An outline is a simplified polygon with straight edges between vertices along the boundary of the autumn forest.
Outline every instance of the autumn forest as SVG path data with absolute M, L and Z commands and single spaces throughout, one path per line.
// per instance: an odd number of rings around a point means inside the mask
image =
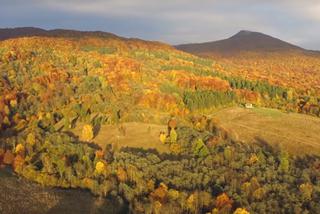
M 40 35 L 7 39 L 0 42 L 0 168 L 9 168 L 17 176 L 48 188 L 79 189 L 87 190 L 97 198 L 112 198 L 121 208 L 121 213 L 229 213 L 238 214 L 261 213 L 320 213 L 320 156 L 316 153 L 312 154 L 304 151 L 294 152 L 287 148 L 290 144 L 281 143 L 281 138 L 272 139 L 276 144 L 268 143 L 268 139 L 258 139 L 259 133 L 271 129 L 266 125 L 254 134 L 255 140 L 248 142 L 240 137 L 246 130 L 238 132 L 224 126 L 215 114 L 224 109 L 238 109 L 249 114 L 264 114 L 270 120 L 277 115 L 300 116 L 313 122 L 315 128 L 320 126 L 320 56 L 317 52 L 308 54 L 300 52 L 259 54 L 252 52 L 229 56 L 193 54 L 182 51 L 164 43 L 124 38 L 113 35 L 58 33 L 54 35 Z M 320 145 L 310 143 L 311 150 L 316 150 Z M 284 136 L 291 133 L 279 133 Z M 319 139 L 316 132 L 314 138 Z

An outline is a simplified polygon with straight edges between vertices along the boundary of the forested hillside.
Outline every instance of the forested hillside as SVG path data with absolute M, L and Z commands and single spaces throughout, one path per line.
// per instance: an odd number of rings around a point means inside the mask
M 133 213 L 265 213 L 287 213 L 319 213 L 320 187 L 320 160 L 318 156 L 291 156 L 284 150 L 271 147 L 267 144 L 248 144 L 238 141 L 213 118 L 206 115 L 226 106 L 237 106 L 249 103 L 260 106 L 310 114 L 316 117 L 320 115 L 319 96 L 315 93 L 307 93 L 302 89 L 265 80 L 255 80 L 241 76 L 234 76 L 223 71 L 223 67 L 215 61 L 194 56 L 177 50 L 166 44 L 114 37 L 81 36 L 77 37 L 35 37 L 11 39 L 0 42 L 0 165 L 11 165 L 16 173 L 26 178 L 44 185 L 67 188 L 81 188 L 88 189 L 97 196 L 116 198 L 120 203 L 127 204 Z M 137 148 L 121 148 L 116 144 L 109 144 L 104 148 L 92 143 L 103 124 L 117 125 L 124 136 L 127 132 L 121 125 L 127 122 L 167 124 L 168 130 L 159 134 L 159 143 L 168 147 L 169 153 L 160 153 L 156 150 Z M 80 125 L 82 129 L 80 136 L 73 134 L 72 129 Z
M 217 61 L 223 67 L 221 71 L 228 75 L 237 76 L 241 76 L 251 80 L 267 81 L 276 85 L 293 88 L 297 91 L 300 91 L 301 95 L 308 96 L 319 96 L 320 92 L 320 70 L 318 65 L 320 62 L 320 54 L 306 54 L 295 52 L 283 54 L 279 53 L 272 53 L 260 55 L 259 53 L 249 52 L 238 55 L 227 57 L 222 57 L 216 56 L 214 57 Z
M 224 73 L 233 76 L 238 76 L 247 79 L 254 80 L 265 81 L 278 86 L 293 88 L 303 95 L 308 96 L 319 96 L 320 90 L 320 72 L 319 68 L 320 58 L 320 52 L 307 50 L 273 37 L 257 32 L 245 31 L 241 31 L 227 39 L 211 42 L 192 44 L 178 45 L 176 48 L 193 54 L 213 59 L 222 66 L 219 70 Z

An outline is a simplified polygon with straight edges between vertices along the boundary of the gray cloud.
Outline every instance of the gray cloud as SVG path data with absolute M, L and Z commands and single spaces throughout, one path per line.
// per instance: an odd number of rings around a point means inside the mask
M 71 28 L 85 30 L 104 30 L 130 37 L 138 37 L 153 40 L 160 40 L 173 44 L 191 42 L 211 41 L 228 37 L 242 29 L 258 31 L 266 33 L 311 49 L 320 49 L 320 2 L 316 0 L 271 0 L 267 1 L 253 0 L 165 0 L 158 1 L 154 0 L 23 0 L 0 0 L 0 27 L 23 26 L 37 26 L 47 28 Z

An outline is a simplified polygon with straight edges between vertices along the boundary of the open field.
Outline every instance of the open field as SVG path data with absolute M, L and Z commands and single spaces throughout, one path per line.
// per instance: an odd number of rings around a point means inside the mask
M 224 109 L 211 115 L 218 119 L 222 126 L 234 133 L 235 136 L 240 140 L 246 142 L 255 142 L 259 141 L 263 142 L 267 142 L 274 146 L 279 146 L 295 154 L 320 154 L 320 119 L 318 118 L 306 115 L 293 113 L 284 113 L 274 109 L 260 108 L 248 109 L 237 107 L 233 107 Z
M 318 118 L 302 114 L 290 113 L 285 113 L 275 109 L 261 108 L 247 109 L 239 107 L 229 107 L 221 110 L 210 115 L 217 119 L 222 126 L 232 133 L 236 139 L 245 142 L 266 142 L 274 146 L 283 148 L 294 154 L 320 154 L 320 119 Z M 149 149 L 156 149 L 160 152 L 169 152 L 168 147 L 160 143 L 159 138 L 160 131 L 166 131 L 166 126 L 162 125 L 133 122 L 121 124 L 125 130 L 125 134 L 121 132 L 120 125 L 103 125 L 94 139 L 93 142 L 103 148 L 108 144 L 115 144 L 120 147 L 129 147 Z M 80 136 L 83 124 L 79 124 L 73 131 L 75 135 Z
M 130 147 L 148 149 L 156 149 L 160 152 L 170 152 L 167 146 L 162 144 L 159 140 L 159 135 L 160 131 L 166 131 L 167 126 L 163 125 L 152 124 L 133 122 L 128 123 L 123 123 L 122 125 L 125 130 L 125 134 L 120 131 L 120 126 L 112 125 L 103 125 L 94 139 L 93 142 L 97 144 L 103 149 L 108 144 L 118 144 L 119 147 Z M 74 135 L 81 136 L 81 131 L 82 126 L 80 123 L 73 131 Z

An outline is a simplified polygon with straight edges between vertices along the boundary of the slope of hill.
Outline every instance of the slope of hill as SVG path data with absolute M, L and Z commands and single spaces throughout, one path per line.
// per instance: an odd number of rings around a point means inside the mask
M 98 31 L 83 31 L 69 30 L 63 29 L 45 30 L 40 28 L 30 27 L 22 27 L 18 28 L 0 28 L 0 40 L 4 40 L 8 39 L 24 37 L 40 36 L 53 37 L 75 37 L 92 36 L 108 38 L 115 38 L 119 37 L 114 34 L 106 32 Z
M 313 117 L 301 114 L 291 113 L 284 113 L 275 109 L 259 108 L 248 109 L 236 107 L 222 109 L 214 113 L 212 116 L 220 121 L 221 125 L 225 128 L 232 131 L 238 138 L 240 140 L 244 142 L 254 142 L 258 141 L 285 148 L 291 153 L 299 155 L 300 154 L 320 154 L 320 137 L 317 130 L 320 130 L 320 118 Z M 284 134 L 289 133 L 291 134 Z
M 214 55 L 230 55 L 239 54 L 243 52 L 259 52 L 263 53 L 272 52 L 283 52 L 302 51 L 306 51 L 304 49 L 281 40 L 262 33 L 257 32 L 245 31 L 244 30 L 239 32 L 231 37 L 227 39 L 211 42 L 200 43 L 188 44 L 177 45 L 176 48 L 183 51 L 189 52 L 194 54 L 207 56 Z
M 267 81 L 268 83 L 290 88 L 297 91 L 302 95 L 311 95 L 319 97 L 320 95 L 320 67 L 318 66 L 320 62 L 320 55 L 312 54 L 306 54 L 299 52 L 284 53 L 278 52 L 270 53 L 261 55 L 261 54 L 254 52 L 250 52 L 226 57 L 222 56 L 219 57 L 215 56 L 215 60 L 221 65 L 220 71 L 226 75 L 237 76 L 251 80 Z
M 213 42 L 179 45 L 175 48 L 197 55 L 212 58 L 221 65 L 220 71 L 227 75 L 237 76 L 251 80 L 255 80 L 266 81 L 273 84 L 291 88 L 302 91 L 306 94 L 320 95 L 320 72 L 319 68 L 320 58 L 320 52 L 307 50 L 283 41 L 261 33 L 246 31 L 242 31 L 227 39 Z
M 258 213 L 291 212 L 303 213 L 306 209 L 311 213 L 319 213 L 320 188 L 316 178 L 320 176 L 319 166 L 320 158 L 314 155 L 297 157 L 289 155 L 286 150 L 278 150 L 266 145 L 239 142 L 217 123 L 214 118 L 206 116 L 218 109 L 250 102 L 256 105 L 278 108 L 288 111 L 299 111 L 319 116 L 320 110 L 319 104 L 311 106 L 317 100 L 310 95 L 308 100 L 300 100 L 298 92 L 292 93 L 291 89 L 259 81 L 251 81 L 242 78 L 224 75 L 214 61 L 179 51 L 168 45 L 140 40 L 91 36 L 69 37 L 35 37 L 6 39 L 0 43 L 0 165 L 10 165 L 18 175 L 44 185 L 68 188 L 82 188 L 102 197 L 114 197 L 122 204 L 129 204 L 130 213 L 232 213 Z M 161 146 L 149 145 L 159 143 Z M 283 198 L 287 200 L 278 204 Z

